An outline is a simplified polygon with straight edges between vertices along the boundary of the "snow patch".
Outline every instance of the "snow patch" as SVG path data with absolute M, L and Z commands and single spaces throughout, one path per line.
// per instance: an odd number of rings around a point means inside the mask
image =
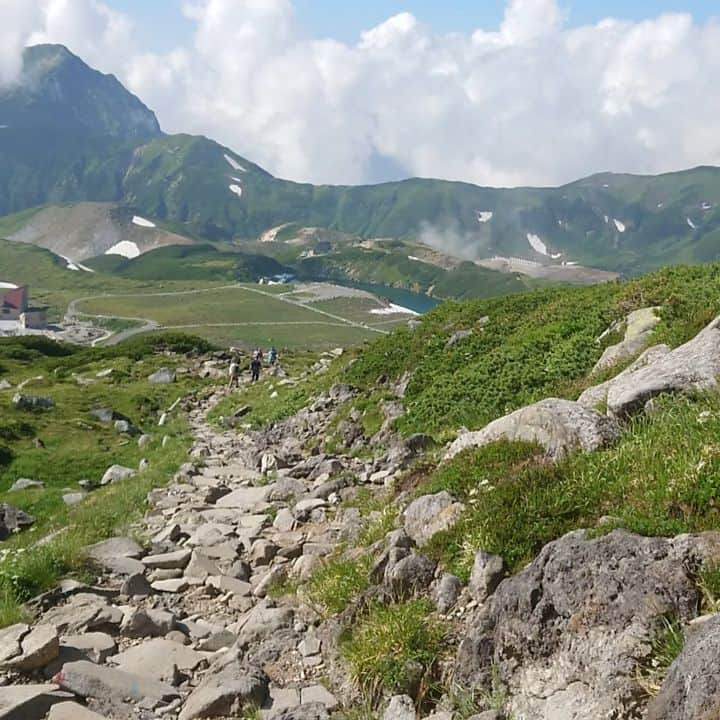
M 243 172 L 247 172 L 245 168 L 239 164 L 236 160 L 227 154 L 224 154 L 224 158 L 233 169 L 237 171 Z
M 702 209 L 706 211 L 712 209 L 713 205 L 712 203 L 708 202 L 703 202 L 702 207 Z
M 146 228 L 154 228 L 156 227 L 155 223 L 140 216 L 135 215 L 132 220 L 132 223 L 138 226 Z
M 608 224 L 609 222 L 609 217 L 606 215 L 604 215 L 604 220 L 605 224 Z
M 693 222 L 691 218 L 687 217 L 686 220 L 689 227 L 694 230 L 698 228 L 697 227 L 695 223 Z
M 73 271 L 82 271 L 92 273 L 96 272 L 88 267 L 74 261 L 70 258 L 60 255 L 60 256 L 66 263 L 66 269 Z
M 605 183 L 604 185 L 603 183 L 603 188 L 609 188 L 609 184 Z
M 617 219 L 613 218 L 613 221 L 617 229 L 620 233 L 624 233 L 626 230 L 626 226 L 624 223 Z
M 120 255 L 129 259 L 137 258 L 140 254 L 140 251 L 136 243 L 129 241 L 121 241 L 109 249 L 104 253 L 107 255 Z
M 6 282 L 0 282 L 0 289 L 17 289 L 18 287 L 17 285 L 12 283 Z
M 239 197 L 241 197 L 243 191 L 241 186 L 235 184 L 231 184 L 228 189 Z
M 494 213 L 491 211 L 476 211 L 477 218 L 479 223 L 486 223 L 492 220 Z
M 368 312 L 375 315 L 386 315 L 403 314 L 417 316 L 418 313 L 408 308 L 392 303 L 385 307 L 372 309 Z
M 231 179 L 237 183 L 241 183 L 242 181 L 243 180 L 237 177 L 231 176 Z
M 548 250 L 545 244 L 537 234 L 527 233 L 526 237 L 531 247 L 537 252 L 545 256 L 549 256 Z
M 657 202 L 657 208 L 662 208 L 664 207 L 664 203 L 663 202 L 659 202 L 658 204 Z

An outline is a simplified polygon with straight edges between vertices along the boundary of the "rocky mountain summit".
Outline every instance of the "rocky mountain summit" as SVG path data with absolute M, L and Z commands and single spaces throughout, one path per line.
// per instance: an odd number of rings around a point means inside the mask
M 495 455 L 487 454 L 469 493 L 461 495 L 458 477 L 433 486 L 434 473 L 472 467 L 474 452 L 497 452 L 502 459 L 532 447 L 532 462 L 548 473 L 622 443 L 643 423 L 652 428 L 664 397 L 682 403 L 702 391 L 715 390 L 720 370 L 720 317 L 678 348 L 653 346 L 616 376 L 585 390 L 578 401 L 547 397 L 444 444 L 424 433 L 399 434 L 410 377 L 378 379 L 373 407 L 343 376 L 354 366 L 343 357 L 326 358 L 304 374 L 332 379 L 297 411 L 262 427 L 243 424 L 251 408 L 216 388 L 191 394 L 174 406 L 187 414 L 194 441 L 186 461 L 168 486 L 150 491 L 146 516 L 124 534 L 87 547 L 95 577 L 67 581 L 27 603 L 33 619 L 0 630 L 0 718 L 160 719 L 259 717 L 287 720 L 358 717 L 508 720 L 594 720 L 598 719 L 703 720 L 720 716 L 717 664 L 720 642 L 714 574 L 720 565 L 720 531 L 662 534 L 630 532 L 612 515 L 556 536 L 538 551 L 506 557 L 475 541 L 474 513 L 503 487 L 488 489 Z M 466 573 L 447 558 L 450 545 L 472 560 Z M 195 358 L 192 372 L 219 373 L 217 362 Z M 277 371 L 272 393 L 300 382 Z M 151 375 L 154 383 L 172 383 L 175 371 L 164 367 Z M 550 507 L 556 499 L 550 491 L 543 500 Z M 521 508 L 506 507 L 510 520 Z

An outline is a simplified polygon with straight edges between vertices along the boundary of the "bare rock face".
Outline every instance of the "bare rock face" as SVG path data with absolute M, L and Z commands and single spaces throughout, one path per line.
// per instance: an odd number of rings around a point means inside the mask
M 636 680 L 637 664 L 646 661 L 651 651 L 651 639 L 661 615 L 671 612 L 686 620 L 695 616 L 699 597 L 694 575 L 699 562 L 712 561 L 720 555 L 720 534 L 714 533 L 670 539 L 641 537 L 618 529 L 605 537 L 587 540 L 583 531 L 575 531 L 546 546 L 527 568 L 505 581 L 467 623 L 466 633 L 457 653 L 456 672 L 460 681 L 470 687 L 488 687 L 494 672 L 499 672 L 512 697 L 509 710 L 517 716 L 545 720 L 594 720 L 613 717 L 635 717 L 646 701 Z
M 450 459 L 469 447 L 477 447 L 501 440 L 534 442 L 544 447 L 550 457 L 557 458 L 572 450 L 580 449 L 587 452 L 594 451 L 610 444 L 620 435 L 620 429 L 616 422 L 596 411 L 569 400 L 549 398 L 511 413 L 492 422 L 480 431 L 463 433 L 452 443 L 445 459 Z
M 647 401 L 663 393 L 697 391 L 707 390 L 717 387 L 720 374 L 720 316 L 714 320 L 693 339 L 649 364 L 630 373 L 624 373 L 613 381 L 608 388 L 607 399 L 608 414 L 618 418 L 625 418 L 642 409 Z
M 720 671 L 717 666 L 720 655 L 720 615 L 705 622 L 693 632 L 689 632 L 684 649 L 672 665 L 658 695 L 651 702 L 646 716 L 647 720 L 707 720 L 720 717 Z
M 619 343 L 606 348 L 602 356 L 593 369 L 593 373 L 606 369 L 625 359 L 630 358 L 645 347 L 655 327 L 661 321 L 657 315 L 658 307 L 648 307 L 639 309 L 630 313 L 620 327 L 625 327 L 624 339 Z

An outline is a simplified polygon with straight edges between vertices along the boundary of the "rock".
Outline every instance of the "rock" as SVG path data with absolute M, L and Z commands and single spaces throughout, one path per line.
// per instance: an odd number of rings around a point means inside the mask
M 464 505 L 457 502 L 446 490 L 432 495 L 426 495 L 418 498 L 411 503 L 404 512 L 404 529 L 408 536 L 419 546 L 423 546 L 436 534 L 452 527 L 457 521 L 464 510 Z
M 102 568 L 121 575 L 131 575 L 144 572 L 145 566 L 137 559 L 142 555 L 143 551 L 139 544 L 130 538 L 122 537 L 116 537 L 90 546 L 85 549 L 89 559 L 95 564 Z
M 174 383 L 176 379 L 176 371 L 168 368 L 162 368 L 148 377 L 148 382 L 155 384 L 167 384 Z
M 122 434 L 126 434 L 132 436 L 136 436 L 140 434 L 140 431 L 132 423 L 127 420 L 116 420 L 114 424 L 114 428 L 118 433 Z
M 206 581 L 206 585 L 214 588 L 223 593 L 229 592 L 239 597 L 245 597 L 250 595 L 252 589 L 250 583 L 239 580 L 228 576 L 219 575 L 217 576 L 209 576 Z
M 408 598 L 418 593 L 422 593 L 428 589 L 433 579 L 437 563 L 424 555 L 414 553 L 400 560 L 387 570 L 385 574 L 385 583 L 389 586 L 395 597 L 400 598 Z
M 308 520 L 314 511 L 327 506 L 327 501 L 317 498 L 306 498 L 297 502 L 293 510 L 295 517 L 298 522 L 304 522 Z
M 278 552 L 278 546 L 267 540 L 260 538 L 253 543 L 249 555 L 249 561 L 252 566 L 268 566 Z
M 321 642 L 316 636 L 308 635 L 303 640 L 298 647 L 298 649 L 303 657 L 306 657 L 319 654 L 321 650 Z
M 533 563 L 500 584 L 493 595 L 468 619 L 457 655 L 455 669 L 458 682 L 467 687 L 490 686 L 493 676 L 506 687 L 511 698 L 507 713 L 520 717 L 577 720 L 632 716 L 638 698 L 637 667 L 651 653 L 650 640 L 661 617 L 671 613 L 684 620 L 695 616 L 699 595 L 693 569 L 720 556 L 720 534 L 686 535 L 672 539 L 643 537 L 616 530 L 605 536 L 586 541 L 584 531 L 573 532 L 545 546 Z
M 188 564 L 192 554 L 189 549 L 182 549 L 172 552 L 147 556 L 142 558 L 142 562 L 145 567 L 152 569 L 184 569 Z
M 204 553 L 196 549 L 192 553 L 190 561 L 185 568 L 184 573 L 186 577 L 192 578 L 204 581 L 207 577 L 212 575 L 216 576 L 222 574 L 216 563 Z
M 129 700 L 135 702 L 150 700 L 157 703 L 163 701 L 167 702 L 180 697 L 175 689 L 167 684 L 153 679 L 85 661 L 67 663 L 54 679 L 61 687 L 81 697 L 98 700 L 102 706 L 124 705 Z
M 62 496 L 64 503 L 68 506 L 73 506 L 78 504 L 82 502 L 86 497 L 86 493 L 82 492 L 75 492 L 73 493 L 67 493 Z
M 172 613 L 162 610 L 134 608 L 124 618 L 120 629 L 123 634 L 129 637 L 141 638 L 146 637 L 162 637 L 166 635 L 175 628 L 175 617 Z
M 148 446 L 152 441 L 152 436 L 146 434 L 142 434 L 138 439 L 137 443 L 139 448 L 142 449 Z
M 270 720 L 329 720 L 330 716 L 326 707 L 320 703 L 310 703 L 282 709 L 277 712 L 270 715 Z
M 117 646 L 114 639 L 109 635 L 105 633 L 95 632 L 91 632 L 78 635 L 69 635 L 63 637 L 60 644 L 61 648 L 70 648 L 85 656 L 89 660 L 95 663 L 102 664 L 109 657 L 115 654 L 117 650 Z
M 100 484 L 104 486 L 110 484 L 120 482 L 132 477 L 137 473 L 134 469 L 118 465 L 113 465 L 105 471 L 101 479 Z
M 29 672 L 41 668 L 49 663 L 59 655 L 59 637 L 56 629 L 53 625 L 41 624 L 32 628 L 28 634 L 23 637 L 20 643 L 21 649 L 20 655 L 16 656 L 5 662 L 6 668 L 22 672 Z
M 60 691 L 58 686 L 54 684 L 30 684 L 28 685 L 12 685 L 0 687 L 0 720 L 43 720 L 50 709 L 54 704 L 67 702 L 72 696 L 65 692 Z
M 29 411 L 42 410 L 51 410 L 55 405 L 54 401 L 50 398 L 26 395 L 18 393 L 12 398 L 12 403 L 15 408 L 19 410 Z
M 186 675 L 194 671 L 205 661 L 205 657 L 199 653 L 181 644 L 165 639 L 157 638 L 129 648 L 114 657 L 113 662 L 120 670 L 153 679 L 175 684 L 176 670 Z
M 637 370 L 653 363 L 671 352 L 671 348 L 665 344 L 653 346 L 645 351 L 632 363 L 628 367 L 613 378 L 598 385 L 589 388 L 582 393 L 578 399 L 577 402 L 585 407 L 598 409 L 606 404 L 609 388 L 614 384 L 622 381 Z
M 472 329 L 463 330 L 457 331 L 451 335 L 445 345 L 445 349 L 449 349 L 462 340 L 470 337 L 474 334 Z
M 0 540 L 5 540 L 11 535 L 33 525 L 36 519 L 27 513 L 13 506 L 6 503 L 0 503 Z
M 0 380 L 0 391 L 2 391 L 10 389 L 13 387 L 11 383 L 10 382 L 6 380 L 2 380 L 1 382 Z
M 262 671 L 250 669 L 245 674 L 233 677 L 211 676 L 190 694 L 177 720 L 194 720 L 198 718 L 212 718 L 230 716 L 239 716 L 244 708 L 251 707 L 260 707 L 265 701 L 268 695 L 268 679 Z
M 292 609 L 288 607 L 269 607 L 266 602 L 261 602 L 251 610 L 238 636 L 240 643 L 253 643 L 264 639 L 285 628 L 291 627 L 294 615 Z
M 320 684 L 302 688 L 301 693 L 301 704 L 304 705 L 318 703 L 325 706 L 328 711 L 331 712 L 339 707 L 339 703 L 336 697 Z
M 121 586 L 120 591 L 121 594 L 129 597 L 146 597 L 152 594 L 152 589 L 148 580 L 142 573 L 137 573 L 126 578 Z
M 217 501 L 216 507 L 221 508 L 230 508 L 247 513 L 252 513 L 264 509 L 267 505 L 266 500 L 271 486 L 265 486 L 263 487 L 242 487 L 226 495 Z
M 170 578 L 163 580 L 157 580 L 151 583 L 151 589 L 159 593 L 167 593 L 174 594 L 181 593 L 188 589 L 189 585 L 187 578 Z
M 4 664 L 11 659 L 21 654 L 21 639 L 26 636 L 30 629 L 29 626 L 23 623 L 18 623 L 0 630 L 0 664 Z
M 495 590 L 503 578 L 505 573 L 504 561 L 498 556 L 481 550 L 476 553 L 468 587 L 474 599 L 480 602 L 484 602 Z
M 10 492 L 23 490 L 30 489 L 45 489 L 45 483 L 43 482 L 25 478 L 22 478 L 15 481 L 9 490 Z
M 391 698 L 387 707 L 383 715 L 383 720 L 416 720 L 416 714 L 414 704 L 411 698 L 406 695 L 396 695 Z
M 288 508 L 281 508 L 277 513 L 273 523 L 274 527 L 281 532 L 291 532 L 295 526 L 295 519 L 293 514 Z
M 620 343 L 606 348 L 601 357 L 593 368 L 593 372 L 598 372 L 613 366 L 622 360 L 629 358 L 641 351 L 645 346 L 655 327 L 661 320 L 656 314 L 660 307 L 648 307 L 631 312 L 623 323 L 626 328 L 624 338 Z
M 682 651 L 672 664 L 657 696 L 650 701 L 645 720 L 707 720 L 720 717 L 720 673 L 718 669 L 718 659 L 720 655 L 720 616 L 716 615 L 702 624 L 701 631 L 686 633 L 686 642 Z
M 237 640 L 237 636 L 233 633 L 227 630 L 222 630 L 222 631 L 214 633 L 199 643 L 198 650 L 202 652 L 214 652 L 232 647 Z
M 106 718 L 82 706 L 77 703 L 68 701 L 53 705 L 47 716 L 47 720 L 106 720 Z
M 452 444 L 445 457 L 450 459 L 467 448 L 481 446 L 501 440 L 533 442 L 543 446 L 550 457 L 558 459 L 567 452 L 579 449 L 588 452 L 607 446 L 619 437 L 620 429 L 615 421 L 594 410 L 572 401 L 554 398 L 550 398 L 518 410 L 492 422 L 480 431 L 462 433 Z
M 717 379 L 720 374 L 720 316 L 715 319 L 692 340 L 664 355 L 654 362 L 616 379 L 608 387 L 607 402 L 608 414 L 618 418 L 624 418 L 642 409 L 649 399 L 661 394 L 672 392 L 696 392 L 717 388 Z
M 448 613 L 456 604 L 462 589 L 462 584 L 459 578 L 451 574 L 445 573 L 442 577 L 437 585 L 433 594 L 433 598 L 438 611 L 443 614 Z

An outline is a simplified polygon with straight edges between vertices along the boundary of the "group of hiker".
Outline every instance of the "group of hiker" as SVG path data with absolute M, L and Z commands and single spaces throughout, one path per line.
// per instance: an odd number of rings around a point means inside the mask
M 269 366 L 275 366 L 278 360 L 278 354 L 276 349 L 273 345 L 268 351 L 266 356 L 260 347 L 256 347 L 251 353 L 249 367 L 252 383 L 259 381 L 264 361 L 266 360 Z M 229 381 L 228 390 L 239 386 L 242 370 L 239 355 L 234 355 L 229 367 Z

